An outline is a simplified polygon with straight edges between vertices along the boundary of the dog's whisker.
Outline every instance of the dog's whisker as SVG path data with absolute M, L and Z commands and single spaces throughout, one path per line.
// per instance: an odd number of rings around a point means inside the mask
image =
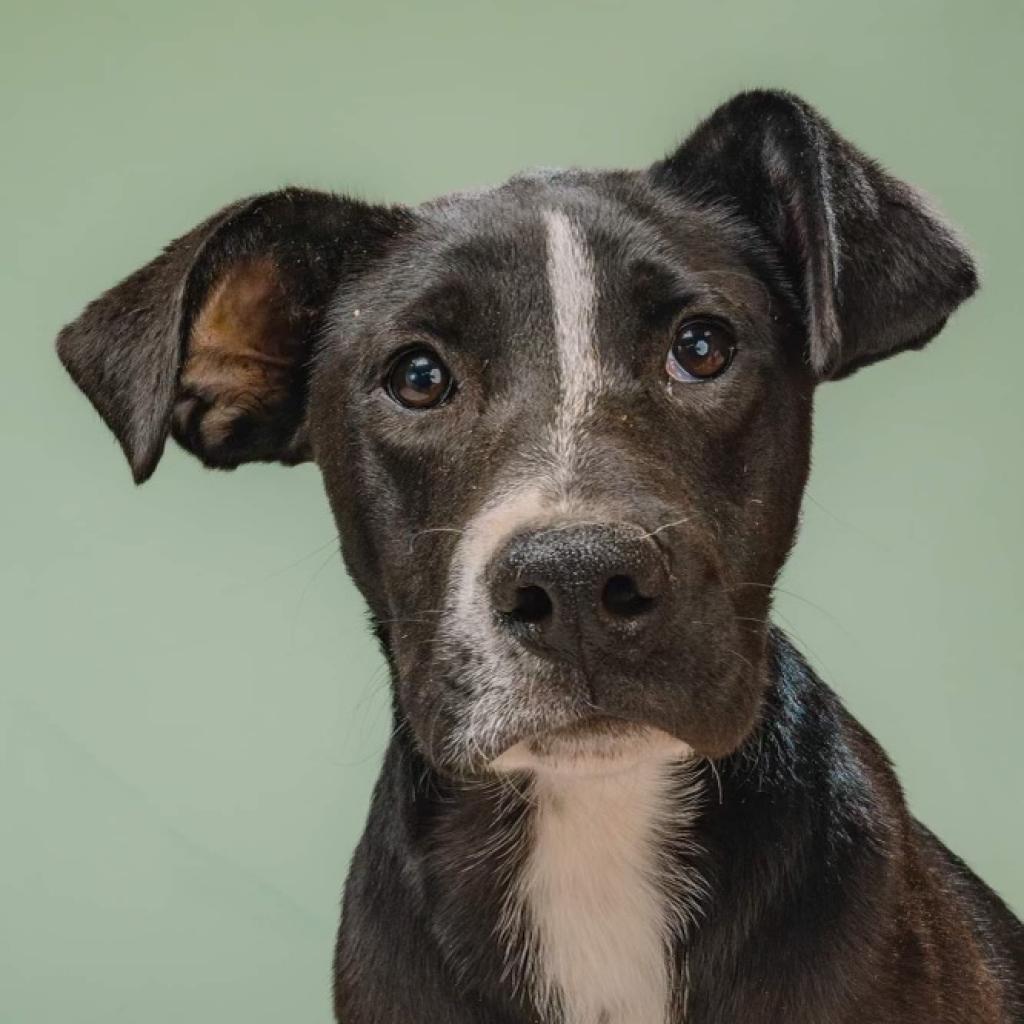
M 436 625 L 435 619 L 420 617 L 420 616 L 432 614 L 428 612 L 424 612 L 417 616 L 403 617 L 387 619 L 381 619 L 375 620 L 377 625 L 403 625 L 407 624 L 430 625 Z
M 327 540 L 309 552 L 295 560 L 277 569 L 248 581 L 235 584 L 225 588 L 225 593 L 233 593 L 246 588 L 266 583 L 277 578 L 297 568 L 321 553 L 327 548 L 332 548 L 332 556 L 341 554 L 341 544 L 339 536 L 335 533 Z
M 687 516 L 664 524 L 650 531 L 640 535 L 640 539 L 648 539 L 658 535 L 663 532 L 686 524 L 693 520 L 696 517 L 692 514 Z
M 840 629 L 847 632 L 840 620 L 825 607 L 800 594 L 774 584 L 752 581 L 744 581 L 734 585 L 728 592 L 733 593 L 744 588 L 758 588 L 772 591 L 798 601 L 817 611 Z
M 747 657 L 731 648 L 723 646 L 721 649 L 726 653 L 731 655 L 742 661 L 752 672 L 756 672 L 756 668 L 752 662 Z

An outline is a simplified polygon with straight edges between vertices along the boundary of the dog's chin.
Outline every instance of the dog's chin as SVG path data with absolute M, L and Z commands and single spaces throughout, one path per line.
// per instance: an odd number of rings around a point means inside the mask
M 583 777 L 607 776 L 626 772 L 643 764 L 683 762 L 695 756 L 692 748 L 682 740 L 654 726 L 630 722 L 603 716 L 595 716 L 547 731 L 539 732 L 517 741 L 490 762 L 489 770 L 498 773 L 528 772 L 538 774 Z

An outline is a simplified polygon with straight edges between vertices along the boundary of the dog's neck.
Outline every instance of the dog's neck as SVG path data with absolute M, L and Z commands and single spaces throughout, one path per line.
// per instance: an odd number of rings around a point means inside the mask
M 544 1018 L 574 1024 L 664 1024 L 671 1006 L 679 1003 L 680 981 L 673 951 L 695 918 L 703 887 L 698 873 L 685 856 L 701 790 L 694 769 L 685 763 L 651 760 L 595 775 L 537 772 L 529 781 L 532 807 L 524 839 L 524 857 L 505 899 L 502 933 L 507 937 L 507 957 L 525 956 L 520 972 Z

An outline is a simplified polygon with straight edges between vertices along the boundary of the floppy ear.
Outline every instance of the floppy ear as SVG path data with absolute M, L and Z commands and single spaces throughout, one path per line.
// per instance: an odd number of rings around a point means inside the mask
M 57 350 L 64 365 L 119 440 L 138 484 L 149 478 L 160 459 L 168 433 L 209 466 L 232 468 L 247 460 L 298 462 L 309 458 L 304 422 L 309 359 L 327 306 L 338 285 L 365 267 L 410 219 L 401 209 L 377 207 L 327 193 L 290 188 L 234 203 L 168 246 L 162 254 L 89 305 L 58 337 Z
M 755 91 L 739 95 L 716 110 L 672 155 L 651 169 L 656 181 L 700 200 L 726 206 L 751 221 L 774 248 L 803 304 L 811 367 L 820 379 L 842 377 L 865 365 L 905 349 L 920 348 L 939 332 L 953 310 L 977 289 L 976 268 L 963 243 L 914 188 L 893 178 L 839 135 L 808 104 L 785 92 Z

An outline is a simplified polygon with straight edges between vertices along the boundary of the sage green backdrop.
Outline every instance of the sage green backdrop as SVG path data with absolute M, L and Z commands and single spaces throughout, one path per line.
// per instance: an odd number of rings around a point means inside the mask
M 634 2 L 269 3 L 38 2 L 0 5 L 2 400 L 0 810 L 0 1023 L 5 1024 L 326 1022 L 331 949 L 342 877 L 360 830 L 388 728 L 387 684 L 356 594 L 343 575 L 315 468 L 258 467 L 213 474 L 171 449 L 153 480 L 136 491 L 116 444 L 56 363 L 51 338 L 84 304 L 224 202 L 292 181 L 405 202 L 500 179 L 527 165 L 641 165 L 656 157 L 718 102 L 742 87 L 771 83 L 801 92 L 870 153 L 932 193 L 977 246 L 986 286 L 924 356 L 906 356 L 819 392 L 816 446 L 803 535 L 778 599 L 778 619 L 893 755 L 916 812 L 1024 912 L 1024 830 L 1020 810 L 1024 660 L 1022 656 L 1024 345 L 1021 341 L 1024 9 L 1019 2 Z

